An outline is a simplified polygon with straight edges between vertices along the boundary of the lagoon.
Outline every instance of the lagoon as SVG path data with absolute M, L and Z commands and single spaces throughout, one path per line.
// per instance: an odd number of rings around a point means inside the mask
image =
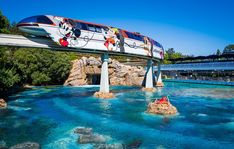
M 223 148 L 228 149 L 234 148 L 234 87 L 229 86 L 207 85 L 169 82 L 165 82 L 165 87 L 158 89 L 156 93 L 143 92 L 140 87 L 112 86 L 111 91 L 115 93 L 116 98 L 110 100 L 104 99 L 98 99 L 93 96 L 94 92 L 99 90 L 99 86 L 92 85 L 77 87 L 52 86 L 42 87 L 33 87 L 32 89 L 24 91 L 9 97 L 8 109 L 0 109 L 0 141 L 3 140 L 9 146 L 28 141 L 38 142 L 44 148 L 93 148 L 95 144 L 79 144 L 77 141 L 80 136 L 73 131 L 78 127 L 83 127 L 92 128 L 94 133 L 105 138 L 107 144 L 120 144 L 127 146 L 136 142 L 139 144 L 139 148 L 209 148 Z M 174 116 L 165 117 L 161 116 L 157 116 L 145 113 L 149 102 L 164 95 L 168 95 L 172 104 L 177 107 L 179 114 Z

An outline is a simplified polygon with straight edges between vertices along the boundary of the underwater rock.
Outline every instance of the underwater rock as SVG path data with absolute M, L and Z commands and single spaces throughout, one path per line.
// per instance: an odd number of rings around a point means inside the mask
M 154 92 L 157 91 L 156 88 L 144 88 L 146 87 L 142 88 L 142 91 L 150 92 Z
M 7 103 L 3 100 L 5 99 L 0 99 L 0 108 L 6 108 L 7 107 Z
M 116 144 L 95 144 L 94 147 L 96 149 L 124 149 L 123 145 L 119 143 L 114 143 Z
M 168 100 L 167 103 L 162 103 L 156 102 L 157 100 L 148 104 L 147 112 L 149 113 L 163 115 L 172 115 L 177 114 L 177 110 L 176 107 L 174 107 Z
M 126 149 L 136 149 L 140 147 L 142 143 L 142 141 L 140 140 L 134 140 L 130 142 L 126 145 L 125 146 Z
M 38 143 L 32 142 L 23 142 L 25 143 L 18 144 L 11 147 L 8 149 L 40 149 L 40 145 Z
M 101 92 L 95 92 L 94 96 L 98 98 L 105 98 L 103 99 L 114 98 L 115 97 L 113 93 Z
M 156 87 L 164 87 L 164 83 L 162 82 L 157 82 L 156 85 Z
M 106 140 L 102 135 L 98 135 L 92 134 L 90 135 L 80 135 L 78 141 L 78 143 L 82 144 L 95 143 L 105 143 L 106 141 Z
M 0 141 L 0 149 L 7 149 L 8 148 L 5 141 L 1 140 Z
M 89 135 L 92 133 L 92 128 L 78 128 L 76 129 L 75 129 L 74 133 L 80 134 Z

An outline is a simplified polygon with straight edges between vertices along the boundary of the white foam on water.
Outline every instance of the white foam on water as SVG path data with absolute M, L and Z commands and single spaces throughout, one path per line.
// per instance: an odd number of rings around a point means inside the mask
M 234 131 L 234 120 L 233 122 L 229 122 L 224 124 L 225 127 L 233 131 Z
M 71 87 L 80 88 L 89 88 L 96 87 L 100 87 L 100 85 L 84 85 L 80 86 L 73 86 Z
M 196 114 L 198 115 L 196 116 L 205 117 L 209 115 L 203 113 L 199 113 L 200 114 Z
M 32 109 L 28 107 L 24 107 L 12 106 L 11 105 L 7 107 L 10 109 L 12 109 L 16 111 L 25 111 L 30 110 Z

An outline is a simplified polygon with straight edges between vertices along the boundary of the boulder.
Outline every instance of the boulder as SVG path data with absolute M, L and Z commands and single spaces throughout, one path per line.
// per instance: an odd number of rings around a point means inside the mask
M 1 140 L 0 141 L 0 149 L 7 149 L 8 148 L 5 141 Z
M 94 96 L 98 98 L 109 99 L 110 98 L 114 98 L 115 97 L 113 93 L 101 92 L 95 92 Z
M 89 135 L 92 133 L 92 128 L 78 128 L 76 129 L 75 129 L 74 133 L 80 134 Z
M 133 141 L 129 142 L 125 145 L 124 144 L 125 148 L 130 149 L 135 149 L 140 148 L 140 147 L 142 143 L 142 141 L 140 140 L 131 140 Z
M 142 90 L 143 91 L 150 92 L 154 92 L 158 90 L 155 88 L 147 88 L 143 87 Z
M 114 76 L 110 76 L 110 84 L 113 85 L 125 85 L 125 78 L 122 78 Z
M 124 146 L 123 145 L 119 143 L 114 143 L 116 144 L 95 144 L 94 147 L 96 149 L 124 149 Z
M 177 114 L 177 110 L 176 107 L 174 107 L 168 100 L 168 103 L 162 103 L 152 102 L 148 104 L 147 112 L 149 113 L 163 115 L 172 115 Z
M 11 147 L 8 149 L 40 149 L 40 145 L 38 143 L 32 142 L 27 142 L 19 144 L 18 144 Z
M 164 86 L 163 82 L 157 82 L 156 85 L 158 87 L 163 87 Z
M 94 143 L 105 143 L 106 142 L 106 138 L 105 140 L 104 136 L 100 135 L 91 134 L 89 135 L 80 135 L 78 141 L 79 144 L 83 144 Z
M 0 99 L 0 108 L 6 108 L 7 107 L 7 103 L 3 100 L 5 99 Z

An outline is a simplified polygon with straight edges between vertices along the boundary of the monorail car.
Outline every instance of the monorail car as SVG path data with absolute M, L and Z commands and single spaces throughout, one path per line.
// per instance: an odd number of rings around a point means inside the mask
M 163 59 L 164 55 L 164 51 L 162 45 L 156 41 L 148 37 L 135 32 L 131 32 L 121 29 L 109 26 L 102 25 L 90 23 L 78 20 L 75 20 L 67 18 L 49 15 L 40 15 L 26 18 L 20 21 L 17 26 L 20 30 L 26 33 L 36 36 L 44 36 L 49 37 L 55 42 L 64 47 L 80 48 L 85 49 L 92 49 L 96 50 L 105 51 L 119 52 L 129 54 L 146 56 L 155 58 L 159 59 Z

